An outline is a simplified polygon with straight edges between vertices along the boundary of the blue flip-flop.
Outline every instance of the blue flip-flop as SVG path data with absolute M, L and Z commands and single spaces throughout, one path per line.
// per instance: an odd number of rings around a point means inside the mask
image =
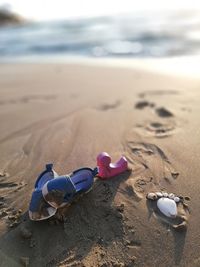
M 94 178 L 98 172 L 97 168 L 93 169 L 89 168 L 83 168 L 73 171 L 71 174 L 57 177 L 56 179 L 50 180 L 43 186 L 42 191 L 43 196 L 46 202 L 50 204 L 53 207 L 57 209 L 73 202 L 76 197 L 88 192 L 92 187 L 94 180 Z
M 35 185 L 35 189 L 32 196 L 29 208 L 29 215 L 30 219 L 35 221 L 39 220 L 43 220 L 52 217 L 56 212 L 58 208 L 65 206 L 72 203 L 77 197 L 83 194 L 88 192 L 92 187 L 94 180 L 94 178 L 98 172 L 98 168 L 93 169 L 87 168 L 82 168 L 74 171 L 68 175 L 59 176 L 53 169 L 53 164 L 48 164 L 45 171 L 41 173 L 36 181 Z
M 53 169 L 53 164 L 47 164 L 46 167 L 45 171 L 42 172 L 37 179 L 35 183 L 35 188 L 32 194 L 32 196 L 29 207 L 29 216 L 31 220 L 43 220 L 51 217 L 56 214 L 57 209 L 56 209 L 47 203 L 44 199 L 42 193 L 42 189 L 45 184 L 49 181 L 57 177 L 58 177 L 58 175 Z

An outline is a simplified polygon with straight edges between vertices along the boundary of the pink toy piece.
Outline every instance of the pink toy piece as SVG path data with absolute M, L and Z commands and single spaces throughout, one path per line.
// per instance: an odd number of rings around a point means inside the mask
M 128 163 L 125 157 L 123 156 L 115 163 L 111 163 L 111 158 L 108 153 L 104 152 L 101 152 L 97 157 L 97 165 L 99 169 L 99 173 L 98 174 L 99 178 L 104 179 L 106 179 L 117 175 L 127 170 L 128 170 Z

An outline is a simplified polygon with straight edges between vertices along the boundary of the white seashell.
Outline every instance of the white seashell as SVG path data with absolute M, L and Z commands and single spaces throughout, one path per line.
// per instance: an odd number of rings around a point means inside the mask
M 165 197 L 161 198 L 157 201 L 157 206 L 158 208 L 165 216 L 170 217 L 172 218 L 177 216 L 177 206 L 175 201 L 171 199 L 167 198 L 163 198 Z
M 166 198 L 168 197 L 168 193 L 167 192 L 163 192 L 163 197 L 167 197 Z
M 163 195 L 161 192 L 160 192 L 157 192 L 155 193 L 159 198 L 164 196 Z
M 154 193 L 148 193 L 147 196 L 148 199 L 152 200 L 156 200 L 157 199 L 157 195 Z
M 176 196 L 172 193 L 170 193 L 168 197 L 171 199 L 174 199 L 175 197 Z
M 175 198 L 174 196 L 174 200 L 177 204 L 177 202 L 180 202 L 180 198 L 176 196 Z

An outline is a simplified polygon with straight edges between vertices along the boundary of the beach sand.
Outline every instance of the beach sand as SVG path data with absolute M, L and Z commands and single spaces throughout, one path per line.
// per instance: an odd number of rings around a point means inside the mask
M 0 68 L 0 209 L 0 267 L 31 266 L 83 266 L 87 267 L 134 266 L 200 266 L 199 250 L 200 246 L 199 180 L 200 100 L 200 80 L 192 78 L 160 73 L 135 67 L 133 68 L 77 64 L 2 64 Z M 115 162 L 122 155 L 126 156 L 132 170 L 106 181 L 96 179 L 92 190 L 69 208 L 65 215 L 64 223 L 54 220 L 35 222 L 29 220 L 27 210 L 36 178 L 44 169 L 46 163 L 54 162 L 54 169 L 60 174 L 65 174 L 84 166 L 95 167 L 97 153 L 107 151 Z M 187 229 L 176 231 L 173 227 L 173 222 L 154 212 L 146 198 L 146 193 L 163 190 L 187 197 L 188 208 L 179 208 L 187 223 Z

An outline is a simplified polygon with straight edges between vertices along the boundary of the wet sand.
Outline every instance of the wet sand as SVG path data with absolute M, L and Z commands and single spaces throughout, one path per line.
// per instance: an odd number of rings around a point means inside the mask
M 200 80 L 172 75 L 165 75 L 154 71 L 132 68 L 77 64 L 5 64 L 0 66 L 0 228 L 0 267 L 25 266 L 83 266 L 87 267 L 132 266 L 200 266 L 199 247 L 200 247 L 199 214 L 199 177 L 200 99 Z M 55 219 L 40 222 L 29 222 L 27 211 L 34 183 L 39 173 L 43 170 L 46 163 L 54 162 L 54 169 L 60 174 L 65 174 L 84 166 L 95 167 L 97 153 L 107 151 L 115 162 L 121 154 L 127 157 L 132 172 L 127 172 L 108 181 L 95 180 L 93 189 L 65 212 L 64 224 Z M 188 208 L 180 208 L 180 212 L 187 222 L 187 230 L 177 231 L 173 227 L 173 222 L 159 215 L 146 199 L 146 193 L 162 190 L 187 197 Z

